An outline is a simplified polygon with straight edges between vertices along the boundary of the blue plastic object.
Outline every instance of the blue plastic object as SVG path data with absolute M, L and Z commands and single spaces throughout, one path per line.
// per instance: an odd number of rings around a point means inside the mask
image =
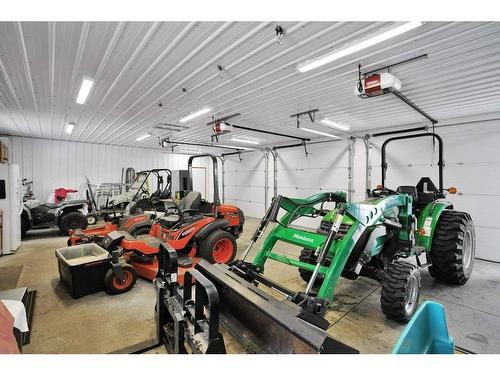
M 394 354 L 454 354 L 454 342 L 453 338 L 449 336 L 444 308 L 441 304 L 431 301 L 427 301 L 422 304 L 408 324 L 401 335 L 392 352 Z

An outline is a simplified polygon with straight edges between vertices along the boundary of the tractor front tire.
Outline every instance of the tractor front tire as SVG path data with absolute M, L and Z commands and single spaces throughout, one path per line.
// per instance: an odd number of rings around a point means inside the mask
M 87 228 L 87 219 L 85 215 L 78 211 L 72 211 L 62 215 L 64 216 L 60 219 L 59 229 L 63 235 L 69 235 L 69 230 L 82 229 Z
M 221 263 L 228 264 L 235 258 L 237 250 L 236 241 L 233 235 L 226 231 L 218 229 L 208 235 L 202 242 L 198 251 L 198 255 L 213 264 L 216 263 Z
M 125 293 L 132 289 L 136 282 L 137 278 L 137 273 L 135 269 L 132 265 L 128 264 L 122 264 L 122 269 L 125 275 L 125 281 L 122 283 L 114 272 L 112 268 L 108 270 L 105 276 L 105 286 L 108 293 L 113 295 Z
M 385 277 L 382 283 L 381 298 L 381 307 L 383 312 L 387 318 L 400 322 L 408 322 L 414 314 L 418 306 L 420 291 L 420 273 L 417 267 L 408 263 L 400 261 L 395 261 L 388 265 L 385 271 Z
M 299 261 L 310 264 L 315 265 L 317 258 L 314 253 L 315 251 L 304 247 L 299 256 Z M 304 269 L 299 268 L 299 272 L 300 276 L 304 281 L 308 283 L 312 275 L 312 272 Z M 318 274 L 315 281 L 313 285 L 315 288 L 319 288 L 323 282 L 324 279 L 324 275 Z
M 444 210 L 439 218 L 433 237 L 430 254 L 431 264 L 429 271 L 430 275 L 437 280 L 451 284 L 460 285 L 465 284 L 471 275 L 473 267 L 475 252 L 475 232 L 472 220 L 468 213 L 461 212 L 450 210 Z

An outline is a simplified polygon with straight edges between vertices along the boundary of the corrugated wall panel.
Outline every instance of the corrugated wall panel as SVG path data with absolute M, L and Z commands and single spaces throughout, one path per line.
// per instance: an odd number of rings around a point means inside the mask
M 187 169 L 187 155 L 176 155 L 168 154 L 157 149 L 74 142 L 22 137 L 11 137 L 12 161 L 20 166 L 21 175 L 29 180 L 33 180 L 33 189 L 36 197 L 43 200 L 57 187 L 76 188 L 81 188 L 85 181 L 85 175 L 94 183 L 105 182 L 121 182 L 121 168 L 132 167 L 137 171 L 154 168 Z

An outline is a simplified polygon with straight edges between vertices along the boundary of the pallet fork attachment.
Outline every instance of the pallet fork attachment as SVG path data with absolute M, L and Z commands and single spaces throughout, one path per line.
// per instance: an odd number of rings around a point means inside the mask
M 162 245 L 160 249 L 160 270 L 155 285 L 157 289 L 157 317 L 159 338 L 170 353 L 187 353 L 186 346 L 194 353 L 226 353 L 224 339 L 219 330 L 221 325 L 248 353 L 337 353 L 350 354 L 358 351 L 332 338 L 322 329 L 300 318 L 301 307 L 288 301 L 279 301 L 243 278 L 226 265 L 214 264 L 201 260 L 185 281 L 184 288 L 177 283 L 177 256 L 175 252 Z M 196 281 L 193 293 L 193 277 Z
M 154 284 L 157 290 L 157 310 L 158 334 L 159 342 L 164 344 L 169 353 L 184 354 L 188 353 L 187 346 L 193 354 L 225 354 L 226 352 L 223 338 L 219 331 L 219 297 L 215 286 L 203 275 L 198 270 L 194 269 L 184 272 L 184 287 L 180 286 L 177 281 L 177 270 L 178 266 L 177 253 L 174 249 L 168 248 L 162 244 L 160 248 L 160 272 Z

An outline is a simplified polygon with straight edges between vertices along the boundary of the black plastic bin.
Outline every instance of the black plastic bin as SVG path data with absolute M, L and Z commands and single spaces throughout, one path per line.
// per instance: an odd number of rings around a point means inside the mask
M 56 256 L 58 260 L 58 267 L 61 281 L 65 284 L 73 298 L 78 298 L 105 289 L 104 279 L 107 271 L 110 269 L 110 254 L 104 249 L 94 243 L 90 243 L 74 246 L 61 248 L 56 250 Z

